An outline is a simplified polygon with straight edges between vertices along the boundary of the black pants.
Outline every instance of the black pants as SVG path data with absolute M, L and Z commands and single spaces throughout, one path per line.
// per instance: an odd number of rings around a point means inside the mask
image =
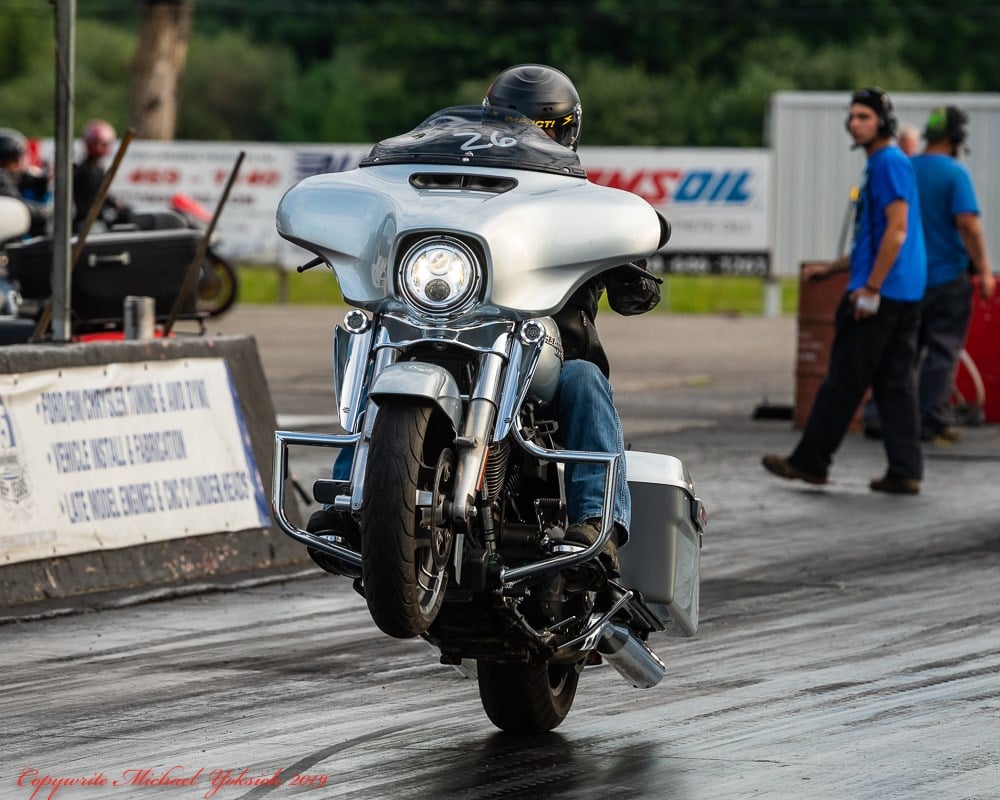
M 918 379 L 918 395 L 923 435 L 930 436 L 938 434 L 951 423 L 950 395 L 958 359 L 966 338 L 971 316 L 971 283 L 964 272 L 954 281 L 927 289 L 922 305 L 918 347 L 925 352 Z
M 882 417 L 883 441 L 888 460 L 888 476 L 922 479 L 922 461 L 914 369 L 920 313 L 920 303 L 894 301 L 882 298 L 878 313 L 873 317 L 854 321 L 854 307 L 846 294 L 836 312 L 836 329 L 827 375 L 817 394 L 802 436 L 789 461 L 801 470 L 814 475 L 827 475 L 834 453 L 839 447 L 866 390 L 871 386 Z

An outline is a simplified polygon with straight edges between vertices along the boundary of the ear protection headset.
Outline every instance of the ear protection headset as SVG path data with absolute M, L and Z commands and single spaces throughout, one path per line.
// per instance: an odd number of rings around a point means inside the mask
M 950 105 L 946 106 L 935 107 L 931 112 L 924 131 L 924 138 L 930 143 L 936 142 L 946 138 L 955 146 L 960 146 L 967 140 L 969 132 L 969 120 L 967 112 L 956 106 Z
M 882 89 L 876 86 L 857 90 L 852 94 L 850 104 L 860 104 L 869 107 L 878 115 L 879 125 L 876 135 L 882 138 L 891 138 L 895 136 L 898 126 L 898 121 L 888 94 Z M 850 130 L 849 125 L 850 119 L 849 114 L 845 119 L 845 129 Z

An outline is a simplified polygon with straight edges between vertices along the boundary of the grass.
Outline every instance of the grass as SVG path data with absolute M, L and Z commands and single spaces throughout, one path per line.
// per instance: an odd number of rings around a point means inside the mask
M 764 302 L 764 282 L 759 278 L 736 276 L 704 276 L 668 275 L 661 287 L 662 300 L 656 311 L 686 314 L 762 315 Z M 328 270 L 319 268 L 302 274 L 287 273 L 283 276 L 277 269 L 244 265 L 239 268 L 240 278 L 240 302 L 255 304 L 273 304 L 278 302 L 283 283 L 287 303 L 310 305 L 342 305 L 343 301 L 336 281 Z M 798 300 L 798 285 L 796 279 L 781 279 L 781 307 L 783 315 L 796 313 Z

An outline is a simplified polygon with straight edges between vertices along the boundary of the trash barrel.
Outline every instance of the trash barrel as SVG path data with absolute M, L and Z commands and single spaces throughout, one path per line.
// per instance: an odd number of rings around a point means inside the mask
M 806 423 L 818 390 L 826 376 L 835 330 L 835 316 L 836 310 L 848 286 L 849 274 L 845 272 L 837 273 L 821 281 L 808 282 L 803 279 L 804 271 L 811 261 L 800 264 L 795 393 L 793 427 L 802 428 Z M 854 431 L 862 429 L 860 406 L 849 429 Z

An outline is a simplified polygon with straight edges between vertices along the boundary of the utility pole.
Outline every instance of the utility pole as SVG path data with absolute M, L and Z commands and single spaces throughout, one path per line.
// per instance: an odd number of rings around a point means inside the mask
M 55 182 L 54 193 L 52 287 L 51 308 L 54 341 L 65 342 L 71 340 L 70 293 L 72 216 L 72 153 L 74 116 L 75 56 L 75 32 L 76 0 L 53 0 L 55 7 L 56 42 L 55 154 Z

